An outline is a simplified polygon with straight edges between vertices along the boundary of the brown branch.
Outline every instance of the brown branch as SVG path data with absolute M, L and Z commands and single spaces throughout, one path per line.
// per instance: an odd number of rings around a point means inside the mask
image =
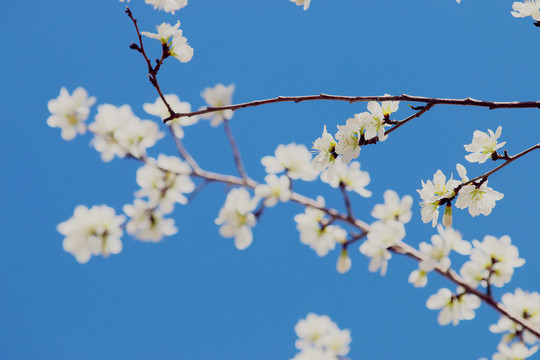
M 354 215 L 353 215 L 351 203 L 346 189 L 346 185 L 342 182 L 340 180 L 339 187 L 341 192 L 344 199 L 347 215 L 350 220 L 354 221 Z
M 527 320 L 512 314 L 500 303 L 494 300 L 491 296 L 476 289 L 467 284 L 463 278 L 461 278 L 453 269 L 444 270 L 436 263 L 434 270 L 457 285 L 463 287 L 466 292 L 477 296 L 484 302 L 502 314 L 529 331 L 538 337 L 540 337 L 540 329 L 535 328 L 535 326 Z M 428 260 L 422 253 L 411 246 L 403 242 L 401 242 L 389 248 L 394 252 L 408 256 L 420 262 Z
M 237 144 L 235 139 L 230 128 L 228 119 L 224 119 L 223 123 L 225 132 L 233 153 L 234 161 L 237 169 L 239 173 L 246 183 L 249 179 L 249 178 L 245 170 Z
M 292 102 L 297 103 L 307 101 L 342 101 L 351 103 L 373 101 L 405 101 L 431 104 L 427 110 L 436 105 L 449 105 L 470 106 L 485 107 L 490 109 L 511 108 L 540 108 L 540 101 L 515 102 L 499 102 L 478 100 L 470 98 L 460 99 L 436 98 L 429 97 L 415 96 L 405 94 L 394 96 L 348 96 L 330 95 L 322 93 L 318 95 L 294 96 L 280 96 L 273 98 L 217 107 L 209 107 L 197 111 L 186 113 L 176 113 L 169 118 L 163 121 L 167 121 L 179 117 L 187 116 L 187 117 L 219 111 L 228 110 L 237 110 L 243 108 L 252 107 L 275 103 L 288 102 Z
M 137 25 L 137 21 L 134 17 L 130 9 L 127 6 L 125 12 L 132 21 L 136 30 L 139 42 L 139 45 L 132 43 L 130 46 L 130 48 L 135 50 L 142 54 L 146 62 L 148 69 L 148 74 L 149 80 L 154 87 L 157 91 L 161 99 L 167 108 L 168 111 L 171 116 L 175 116 L 174 118 L 178 117 L 166 100 L 160 88 L 157 78 L 157 74 L 163 62 L 170 54 L 169 49 L 167 44 L 162 44 L 162 52 L 161 59 L 155 61 L 157 66 L 153 67 L 144 49 L 142 38 L 142 36 Z
M 509 156 L 505 150 L 505 155 L 500 159 L 506 159 L 506 161 L 500 165 L 493 169 L 485 173 L 463 183 L 458 185 L 457 187 L 453 189 L 455 194 L 453 197 L 442 199 L 438 205 L 443 205 L 452 201 L 458 194 L 462 187 L 472 184 L 479 186 L 488 180 L 489 176 L 500 170 L 514 161 L 531 152 L 536 149 L 540 149 L 540 143 L 539 143 L 513 156 Z

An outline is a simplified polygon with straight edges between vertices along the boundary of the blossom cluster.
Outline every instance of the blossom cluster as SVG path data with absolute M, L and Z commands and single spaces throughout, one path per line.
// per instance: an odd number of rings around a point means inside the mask
M 425 224 L 431 222 L 434 228 L 437 224 L 439 213 L 439 206 L 445 204 L 446 206 L 443 221 L 444 226 L 452 226 L 452 217 L 451 202 L 457 195 L 456 207 L 460 209 L 468 208 L 470 215 L 475 216 L 482 214 L 487 216 L 491 213 L 496 201 L 502 199 L 504 195 L 487 186 L 488 182 L 486 178 L 478 183 L 471 182 L 469 181 L 465 167 L 457 163 L 457 170 L 462 180 L 453 180 L 452 175 L 448 181 L 445 175 L 439 169 L 435 174 L 433 180 L 422 181 L 422 189 L 417 190 L 422 200 L 421 205 L 421 210 L 422 220 Z
M 334 137 L 328 133 L 325 126 L 321 137 L 315 140 L 313 144 L 313 149 L 318 152 L 313 161 L 314 166 L 317 170 L 322 171 L 328 167 L 329 180 L 332 180 L 333 169 L 336 165 L 336 161 L 339 156 L 342 163 L 347 164 L 359 156 L 361 147 L 365 141 L 375 140 L 382 141 L 387 139 L 385 128 L 388 124 L 389 116 L 394 112 L 398 110 L 399 102 L 395 101 L 384 101 L 380 104 L 371 100 L 367 106 L 368 112 L 364 112 L 357 114 L 347 120 L 345 125 L 337 125 L 338 130 Z
M 157 26 L 156 27 L 157 33 L 141 32 L 141 34 L 151 38 L 159 40 L 163 46 L 167 46 L 169 54 L 170 55 L 176 58 L 183 63 L 188 62 L 192 59 L 194 52 L 193 48 L 188 44 L 187 39 L 183 36 L 183 32 L 180 28 L 180 21 L 178 21 L 173 27 L 168 23 L 163 23 Z
M 95 135 L 92 144 L 97 151 L 101 153 L 102 161 L 109 162 L 116 156 L 122 158 L 128 155 L 137 158 L 144 158 L 146 155 L 146 149 L 155 145 L 157 141 L 163 137 L 164 133 L 160 132 L 158 126 L 155 122 L 148 120 L 142 120 L 133 113 L 130 105 L 123 105 L 119 107 L 109 104 L 98 105 L 98 110 L 93 123 L 89 124 L 88 129 Z
M 170 214 L 173 210 L 176 203 L 184 204 L 188 201 L 184 194 L 194 191 L 195 185 L 190 177 L 191 170 L 189 166 L 177 157 L 160 154 L 157 159 L 149 159 L 144 166 L 137 170 L 137 184 L 142 188 L 135 193 L 136 198 L 133 204 L 124 205 L 124 212 L 131 218 L 126 227 L 127 232 L 140 240 L 158 242 L 165 236 L 174 235 L 177 231 L 173 219 L 165 219 L 163 215 Z M 145 201 L 139 198 L 147 198 Z
M 113 208 L 103 205 L 90 207 L 90 209 L 83 205 L 80 205 L 75 208 L 73 216 L 65 222 L 60 223 L 57 227 L 58 232 L 65 236 L 63 243 L 64 250 L 75 256 L 76 260 L 80 263 L 87 263 L 92 255 L 100 255 L 107 256 L 110 254 L 117 254 L 121 252 L 123 246 L 120 239 L 123 234 L 122 226 L 125 220 L 125 216 L 116 214 Z
M 306 318 L 301 320 L 296 324 L 295 329 L 298 339 L 295 344 L 296 348 L 301 351 L 291 360 L 336 360 L 340 359 L 349 353 L 351 338 L 350 331 L 346 329 L 342 331 L 328 316 L 309 313 Z
M 319 195 L 317 202 L 320 208 L 307 207 L 304 213 L 295 215 L 294 219 L 297 225 L 296 226 L 300 234 L 300 242 L 307 245 L 316 252 L 318 256 L 325 256 L 329 251 L 334 249 L 337 243 L 343 244 L 346 242 L 347 232 L 339 226 L 330 224 L 330 220 L 325 216 L 325 212 L 319 209 L 324 207 L 325 203 L 323 198 Z
M 427 283 L 427 274 L 437 267 L 443 271 L 447 271 L 450 267 L 451 261 L 449 256 L 452 250 L 464 255 L 469 255 L 471 252 L 471 244 L 462 239 L 462 234 L 452 228 L 444 228 L 440 225 L 437 226 L 438 234 L 431 236 L 431 244 L 422 241 L 419 246 L 423 258 L 419 263 L 419 268 L 411 273 L 408 280 L 416 287 L 424 287 Z

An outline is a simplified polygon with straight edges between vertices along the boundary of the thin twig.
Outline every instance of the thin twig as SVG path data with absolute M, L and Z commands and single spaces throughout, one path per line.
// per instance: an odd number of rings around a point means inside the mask
M 238 171 L 241 176 L 246 182 L 250 180 L 244 168 L 240 153 L 235 139 L 230 128 L 228 119 L 224 119 L 223 123 L 225 132 L 228 140 L 230 144 L 233 154 L 235 164 Z
M 513 156 L 509 156 L 505 150 L 505 155 L 507 160 L 503 163 L 495 168 L 487 172 L 472 179 L 467 181 L 460 184 L 453 190 L 455 194 L 453 197 L 442 199 L 438 205 L 443 205 L 452 201 L 457 195 L 462 188 L 467 185 L 473 184 L 477 184 L 478 187 L 483 183 L 488 180 L 489 176 L 500 170 L 514 161 L 536 149 L 540 149 L 540 143 L 539 143 Z M 480 181 L 480 183 L 476 182 Z
M 350 220 L 354 221 L 354 216 L 352 210 L 351 203 L 346 189 L 346 185 L 342 182 L 340 180 L 339 187 L 341 192 L 344 199 L 347 215 Z
M 391 133 L 408 122 L 415 118 L 419 117 L 423 114 L 431 109 L 434 105 L 433 103 L 427 103 L 427 104 L 414 114 L 400 121 L 399 121 L 387 131 L 384 133 L 387 135 Z
M 162 45 L 162 54 L 161 59 L 155 61 L 157 66 L 153 67 L 151 62 L 148 57 L 144 49 L 142 38 L 137 23 L 137 21 L 134 17 L 130 9 L 127 6 L 125 12 L 132 21 L 136 30 L 139 42 L 139 45 L 132 43 L 130 46 L 130 48 L 140 52 L 143 56 L 147 64 L 149 81 L 150 81 L 157 91 L 161 99 L 167 108 L 168 111 L 171 116 L 175 116 L 176 114 L 166 100 L 160 88 L 157 78 L 157 74 L 164 60 L 170 55 L 168 46 L 165 44 Z
M 256 100 L 248 102 L 218 107 L 209 107 L 197 111 L 186 113 L 177 113 L 164 120 L 165 122 L 174 118 L 186 116 L 188 117 L 203 114 L 219 111 L 228 110 L 234 111 L 238 109 L 276 103 L 287 102 L 293 102 L 297 103 L 307 101 L 343 101 L 351 103 L 373 101 L 405 101 L 431 104 L 430 108 L 436 105 L 451 105 L 470 106 L 485 107 L 490 109 L 513 108 L 540 108 L 540 101 L 532 101 L 520 102 L 516 101 L 510 102 L 498 102 L 478 100 L 470 98 L 460 99 L 439 98 L 415 96 L 405 94 L 394 96 L 348 96 L 330 95 L 322 93 L 318 95 L 294 96 L 282 96 L 261 100 Z

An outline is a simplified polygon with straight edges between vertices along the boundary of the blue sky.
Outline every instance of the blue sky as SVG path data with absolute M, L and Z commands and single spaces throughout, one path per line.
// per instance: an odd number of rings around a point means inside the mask
M 0 317 L 0 357 L 9 359 L 286 359 L 295 356 L 293 325 L 310 312 L 325 314 L 352 333 L 351 359 L 475 359 L 493 354 L 500 338 L 486 329 L 500 317 L 485 305 L 478 310 L 476 320 L 445 327 L 437 325 L 436 312 L 425 309 L 425 300 L 441 287 L 455 287 L 434 274 L 425 289 L 416 289 L 406 282 L 416 263 L 394 255 L 385 278 L 367 271 L 368 259 L 352 247 L 352 270 L 343 276 L 334 271 L 338 251 L 321 258 L 300 242 L 292 216 L 304 210 L 290 203 L 268 210 L 254 229 L 254 243 L 245 251 L 237 251 L 231 239 L 220 238 L 214 221 L 227 193 L 224 185 L 211 184 L 190 205 L 178 207 L 174 215 L 180 233 L 157 244 L 142 243 L 125 236 L 123 253 L 105 259 L 95 257 L 83 266 L 61 248 L 62 238 L 55 226 L 71 216 L 76 205 L 108 204 L 120 212 L 123 205 L 132 202 L 138 163 L 130 159 L 103 163 L 85 135 L 67 143 L 60 138 L 58 130 L 47 127 L 47 104 L 65 85 L 70 92 L 81 85 L 102 104 L 130 104 L 138 116 L 148 118 L 141 106 L 157 97 L 146 76 L 144 60 L 127 46 L 136 39 L 131 22 L 123 12 L 125 4 L 114 0 L 76 1 L 51 0 L 44 2 L 3 2 L 0 11 L 3 124 L 0 163 L 4 170 L 0 195 L 0 284 L 3 290 Z M 156 24 L 178 20 L 196 55 L 189 64 L 168 60 L 158 76 L 165 93 L 175 93 L 196 108 L 204 104 L 199 92 L 217 83 L 236 84 L 234 103 L 283 95 L 331 94 L 354 95 L 406 94 L 450 98 L 469 97 L 502 101 L 539 99 L 540 75 L 537 70 L 540 32 L 529 19 L 515 19 L 510 14 L 512 2 L 465 0 L 460 5 L 451 0 L 431 1 L 313 0 L 308 12 L 288 1 L 194 0 L 174 15 L 156 11 L 139 0 L 129 3 L 142 30 L 153 31 Z M 358 160 L 371 176 L 372 199 L 352 197 L 356 216 L 371 223 L 370 211 L 388 188 L 414 197 L 415 206 L 405 241 L 415 246 L 431 237 L 435 230 L 421 222 L 416 190 L 439 169 L 449 175 L 457 162 L 465 164 L 463 145 L 471 142 L 473 131 L 503 127 L 503 138 L 511 155 L 537 143 L 540 126 L 538 110 L 496 110 L 439 106 L 392 134 L 386 142 L 363 149 Z M 495 295 L 518 288 L 539 291 L 538 177 L 540 153 L 532 153 L 492 176 L 489 186 L 505 194 L 491 216 L 471 218 L 465 211 L 455 211 L 454 225 L 468 240 L 509 234 L 527 263 L 515 273 L 513 281 Z M 306 102 L 298 104 L 278 104 L 236 111 L 231 124 L 250 176 L 262 182 L 265 173 L 259 158 L 273 153 L 278 144 L 301 143 L 310 146 L 326 124 L 330 132 L 355 113 L 365 111 L 365 103 Z M 236 171 L 222 130 L 202 122 L 186 130 L 185 144 L 206 169 L 228 173 Z M 319 182 L 294 185 L 299 192 L 313 197 L 322 192 L 331 206 L 343 209 L 339 193 Z M 166 137 L 150 153 L 174 154 L 174 143 Z M 497 165 L 490 162 L 466 167 L 474 177 Z M 404 118 L 413 112 L 403 103 L 395 117 Z M 158 56 L 159 45 L 148 40 L 148 49 Z

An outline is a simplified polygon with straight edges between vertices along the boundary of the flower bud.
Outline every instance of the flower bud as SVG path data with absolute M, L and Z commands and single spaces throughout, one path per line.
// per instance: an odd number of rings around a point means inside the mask
M 347 272 L 350 270 L 351 266 L 351 260 L 346 249 L 344 248 L 341 252 L 337 262 L 337 271 L 342 274 Z
M 447 227 L 452 227 L 452 207 L 451 203 L 447 203 L 445 207 L 444 214 L 442 220 L 444 226 Z

